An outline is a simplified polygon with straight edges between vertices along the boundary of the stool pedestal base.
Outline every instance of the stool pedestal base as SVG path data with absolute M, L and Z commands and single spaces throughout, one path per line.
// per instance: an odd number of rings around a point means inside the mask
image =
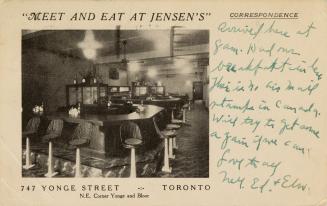
M 176 141 L 176 137 L 174 137 L 173 140 L 173 149 L 178 149 L 178 147 Z
M 173 138 L 169 138 L 169 158 L 171 159 L 175 159 L 175 155 L 173 153 Z
M 130 170 L 130 178 L 136 178 L 136 163 L 135 152 L 135 148 L 133 147 L 131 148 L 131 152 L 130 167 L 131 165 Z
M 35 166 L 34 164 L 30 164 L 30 146 L 29 139 L 30 138 L 26 137 L 26 153 L 25 157 L 26 161 L 25 166 L 24 164 L 23 169 L 27 170 L 34 167 Z
M 76 149 L 76 157 L 75 172 L 75 177 L 77 178 L 81 177 L 81 173 L 80 168 L 81 165 L 80 160 L 80 149 L 78 146 Z
M 164 164 L 162 168 L 163 173 L 164 172 L 171 173 L 172 169 L 173 168 L 169 167 L 169 159 L 168 144 L 168 138 L 165 138 L 164 141 L 165 145 L 164 146 Z
M 183 109 L 183 123 L 186 123 L 186 111 L 187 110 Z
M 58 174 L 57 172 L 53 172 L 52 159 L 52 143 L 53 142 L 49 141 L 49 148 L 48 163 L 48 173 L 45 174 L 46 177 L 52 177 L 57 175 Z

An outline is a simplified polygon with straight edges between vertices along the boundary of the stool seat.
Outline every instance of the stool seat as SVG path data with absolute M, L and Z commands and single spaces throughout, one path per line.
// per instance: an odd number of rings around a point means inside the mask
M 123 142 L 128 146 L 137 146 L 141 144 L 142 144 L 142 140 L 137 138 L 130 138 L 128 139 L 127 139 Z
M 36 131 L 23 131 L 22 134 L 23 137 L 25 137 L 29 135 L 33 135 L 36 134 Z
M 180 127 L 180 125 L 174 124 L 167 124 L 166 128 L 169 129 L 179 129 Z
M 28 135 L 32 135 L 37 134 L 38 129 L 40 124 L 40 117 L 34 117 L 32 118 L 28 121 L 28 122 L 26 127 L 22 133 L 22 136 L 25 137 Z
M 182 124 L 184 122 L 181 120 L 177 119 L 173 119 L 171 122 L 171 123 L 176 124 Z
M 188 104 L 185 104 L 181 107 L 184 109 L 188 109 Z
M 161 131 L 161 132 L 163 136 L 160 138 L 170 138 L 174 136 L 176 136 L 176 131 L 170 130 L 165 130 Z
M 50 141 L 60 136 L 60 134 L 53 133 L 50 133 L 45 135 L 42 137 L 43 142 L 44 141 Z
M 86 138 L 76 138 L 78 139 L 74 139 L 70 141 L 69 142 L 70 145 L 78 147 L 83 146 L 89 143 L 89 140 Z

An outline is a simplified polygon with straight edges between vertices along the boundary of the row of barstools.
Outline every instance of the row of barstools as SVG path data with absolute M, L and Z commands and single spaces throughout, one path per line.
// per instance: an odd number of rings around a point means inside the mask
M 80 148 L 84 146 L 88 145 L 91 136 L 92 128 L 91 123 L 86 122 L 84 123 L 80 123 L 77 127 L 69 143 L 72 146 L 76 149 L 75 177 L 81 177 L 81 169 L 80 152 Z M 41 137 L 41 140 L 48 143 L 49 147 L 48 152 L 48 158 L 47 162 L 48 168 L 47 173 L 44 175 L 47 177 L 52 177 L 57 175 L 58 173 L 54 171 L 53 164 L 53 141 L 61 136 L 62 131 L 63 127 L 63 120 L 59 119 L 55 119 L 50 122 L 45 135 Z M 26 139 L 25 164 L 22 168 L 27 170 L 32 168 L 36 165 L 31 164 L 30 155 L 31 157 L 30 144 L 30 138 L 37 135 L 38 130 L 40 123 L 40 117 L 34 117 L 29 120 L 25 130 L 22 132 L 22 136 Z
M 186 109 L 190 110 L 190 103 L 184 105 L 182 108 L 183 113 L 182 120 L 175 119 L 174 114 L 174 109 L 172 110 L 171 117 L 171 123 L 166 125 L 166 130 L 160 131 L 156 123 L 155 117 L 153 120 L 156 131 L 161 138 L 164 139 L 164 164 L 162 168 L 163 172 L 171 173 L 172 170 L 169 163 L 169 159 L 175 159 L 174 150 L 178 149 L 176 141 L 177 136 L 176 132 L 181 126 L 187 122 L 186 117 Z M 130 121 L 126 121 L 120 125 L 120 136 L 122 144 L 125 148 L 130 149 L 130 177 L 136 177 L 136 158 L 135 149 L 143 143 L 140 129 L 136 123 Z M 89 144 L 91 136 L 93 135 L 92 123 L 85 122 L 78 125 L 69 143 L 72 146 L 76 148 L 75 177 L 82 177 L 81 171 L 80 148 Z M 61 136 L 63 125 L 63 120 L 56 119 L 51 121 L 47 129 L 46 135 L 44 135 L 41 139 L 49 144 L 48 157 L 48 172 L 44 175 L 47 177 L 52 177 L 57 175 L 53 168 L 53 151 L 52 144 L 55 139 Z M 30 137 L 36 135 L 40 124 L 40 117 L 33 117 L 28 123 L 25 130 L 22 134 L 25 139 L 26 137 L 26 155 L 24 169 L 31 169 L 34 165 L 30 163 Z
M 171 123 L 167 124 L 166 129 L 162 131 L 161 132 L 157 126 L 155 120 L 154 123 L 155 127 L 157 131 L 160 135 L 160 137 L 164 139 L 164 158 L 162 170 L 163 172 L 170 173 L 172 172 L 172 168 L 170 166 L 169 159 L 175 159 L 174 150 L 177 150 L 178 148 L 176 141 L 177 136 L 177 132 L 176 131 L 180 129 L 182 125 L 186 125 L 187 124 L 186 115 L 186 110 L 189 109 L 190 111 L 190 104 L 185 104 L 182 108 L 183 115 L 182 116 L 182 120 L 178 119 L 175 119 L 174 114 L 174 110 L 176 110 L 176 108 L 172 109 L 171 116 Z

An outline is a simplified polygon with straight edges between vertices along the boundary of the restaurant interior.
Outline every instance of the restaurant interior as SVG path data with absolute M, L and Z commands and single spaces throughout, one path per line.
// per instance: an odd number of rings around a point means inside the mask
M 168 29 L 138 30 L 123 29 L 119 26 L 111 30 L 22 30 L 22 177 L 128 177 L 135 178 L 158 177 L 209 177 L 209 135 L 208 108 L 209 30 L 194 30 L 177 27 L 172 27 Z

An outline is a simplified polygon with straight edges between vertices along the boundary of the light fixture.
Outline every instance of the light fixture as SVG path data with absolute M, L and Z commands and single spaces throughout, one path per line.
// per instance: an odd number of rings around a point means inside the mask
M 190 62 L 189 60 L 183 59 L 175 59 L 174 62 L 175 67 L 181 72 L 179 73 L 181 73 L 185 74 L 190 73 L 192 72 L 192 68 L 193 66 Z
M 185 66 L 185 67 L 181 69 L 181 73 L 186 74 L 192 73 L 192 70 L 191 65 L 189 65 Z
M 175 67 L 179 69 L 185 67 L 186 66 L 188 62 L 184 59 L 175 59 L 174 62 Z
M 140 31 L 141 33 L 142 38 L 151 41 L 155 51 L 160 52 L 168 52 L 170 49 L 170 36 L 168 32 L 170 31 L 166 30 L 167 31 L 159 30 L 154 30 L 150 32 L 149 32 L 146 30 L 142 31 Z
M 156 77 L 157 73 L 157 70 L 154 68 L 149 68 L 147 73 L 148 77 L 152 78 Z
M 130 72 L 135 73 L 140 71 L 140 64 L 137 62 L 132 62 L 128 64 L 128 68 Z
M 83 41 L 79 43 L 78 42 L 78 47 L 82 49 L 84 56 L 88 59 L 95 59 L 96 55 L 96 50 L 102 48 L 102 46 L 99 42 L 95 40 L 93 31 L 89 30 L 88 29 L 85 33 L 85 36 Z

